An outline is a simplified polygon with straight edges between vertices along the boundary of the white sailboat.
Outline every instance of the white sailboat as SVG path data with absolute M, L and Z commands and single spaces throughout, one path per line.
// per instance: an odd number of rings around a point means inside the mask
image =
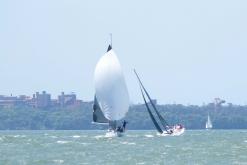
M 142 96 L 146 107 L 150 117 L 155 127 L 158 132 L 157 135 L 160 136 L 178 136 L 182 135 L 185 131 L 185 127 L 181 124 L 177 124 L 173 126 L 170 126 L 166 120 L 164 118 L 159 112 L 152 100 L 150 96 L 144 86 L 136 71 L 134 69 L 134 72 L 138 80 Z M 151 106 L 147 103 L 146 96 L 151 104 Z M 156 119 L 154 115 L 155 114 L 156 114 L 159 120 L 156 120 Z M 154 112 L 155 113 L 153 115 L 152 108 Z
M 101 57 L 96 66 L 94 74 L 95 94 L 93 110 L 93 122 L 98 123 L 104 124 L 108 124 L 109 126 L 108 132 L 106 134 L 107 137 L 122 136 L 125 130 L 126 121 L 125 120 L 122 126 L 118 125 L 119 120 L 125 117 L 126 113 L 128 112 L 129 106 L 129 97 L 123 73 L 118 58 L 113 50 L 111 45 L 109 45 L 107 52 Z
M 208 115 L 206 123 L 206 127 L 205 125 L 206 129 L 212 129 L 213 127 L 209 114 Z

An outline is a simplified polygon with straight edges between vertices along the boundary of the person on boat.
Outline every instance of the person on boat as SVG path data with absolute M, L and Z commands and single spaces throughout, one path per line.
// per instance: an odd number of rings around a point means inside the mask
M 126 126 L 128 122 L 127 123 L 124 119 L 122 127 L 123 129 L 124 131 L 126 127 Z
M 177 123 L 176 129 L 180 130 L 181 129 L 183 128 L 183 125 L 179 123 L 178 125 Z
M 168 133 L 171 134 L 173 133 L 173 130 L 171 128 Z
M 122 126 L 118 126 L 116 130 L 118 132 L 124 132 L 127 124 L 128 122 L 127 123 L 124 119 Z
M 123 130 L 119 125 L 116 130 L 118 132 L 123 132 Z
M 173 133 L 172 129 L 174 129 L 172 127 L 167 125 L 166 127 L 166 131 L 168 134 L 172 134 Z

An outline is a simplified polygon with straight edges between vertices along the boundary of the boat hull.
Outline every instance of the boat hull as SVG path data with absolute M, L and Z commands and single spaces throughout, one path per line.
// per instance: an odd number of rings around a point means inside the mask
M 161 133 L 163 134 L 158 133 L 157 135 L 162 136 L 179 136 L 183 134 L 184 134 L 185 130 L 185 128 L 180 128 L 182 129 L 173 129 L 173 133 L 170 134 L 166 132 Z
M 114 131 L 108 131 L 105 135 L 105 137 L 110 138 L 116 137 L 120 137 L 124 136 L 124 132 Z

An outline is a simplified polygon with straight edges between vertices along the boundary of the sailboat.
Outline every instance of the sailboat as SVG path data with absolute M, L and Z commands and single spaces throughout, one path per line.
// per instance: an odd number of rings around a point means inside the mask
M 212 129 L 213 127 L 209 114 L 208 115 L 206 123 L 206 129 Z
M 128 112 L 129 106 L 129 96 L 123 73 L 118 59 L 113 49 L 112 50 L 112 45 L 109 45 L 106 53 L 101 57 L 96 66 L 94 74 L 94 78 L 95 92 L 93 108 L 93 122 L 100 124 L 108 124 L 109 128 L 107 134 L 106 132 L 106 137 L 122 136 L 125 131 L 126 121 L 124 121 L 122 126 L 119 125 L 120 120 L 125 117 L 126 113 Z
M 138 80 L 142 96 L 143 99 L 149 115 L 155 127 L 158 132 L 158 135 L 165 136 L 171 135 L 172 136 L 178 136 L 184 133 L 185 129 L 185 127 L 180 124 L 177 124 L 173 126 L 170 126 L 166 120 L 164 118 L 159 112 L 156 107 L 147 91 L 144 86 L 139 77 L 139 76 L 135 70 L 134 71 L 134 72 Z M 159 124 L 151 110 L 150 106 L 147 101 L 146 98 L 147 97 L 148 98 L 152 108 L 154 111 L 160 122 L 160 124 Z M 146 97 L 145 96 L 146 94 Z

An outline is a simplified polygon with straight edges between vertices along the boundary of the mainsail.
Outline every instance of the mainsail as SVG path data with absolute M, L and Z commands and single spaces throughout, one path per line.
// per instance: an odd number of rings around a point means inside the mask
M 96 92 L 95 95 L 97 99 L 98 105 L 104 116 L 108 121 L 110 126 L 113 128 L 117 125 L 115 121 L 122 119 L 126 114 L 129 108 L 129 97 L 127 89 L 125 82 L 124 76 L 122 71 L 121 66 L 117 57 L 110 44 L 107 51 L 102 57 L 101 57 L 96 66 L 94 76 L 94 80 L 95 88 Z
M 208 115 L 208 116 L 206 124 L 206 129 L 211 129 L 213 127 L 209 114 Z
M 142 90 L 143 89 L 148 98 L 150 102 L 162 125 L 166 131 L 167 132 L 168 132 L 167 128 L 169 128 L 169 125 L 161 115 L 158 111 L 151 98 L 141 81 L 136 71 L 134 70 L 135 75 L 136 73 L 137 79 L 138 79 L 142 94 L 144 101 L 150 116 L 158 132 L 162 133 L 163 132 L 161 128 L 159 126 L 157 122 L 153 116 L 147 103 Z
M 149 100 L 152 106 L 155 111 L 155 112 L 157 115 L 164 129 L 167 131 L 167 127 L 169 127 L 169 125 L 158 111 L 151 98 L 144 86 L 139 77 L 136 71 L 134 69 L 134 72 L 136 75 L 140 85 L 143 89 Z

